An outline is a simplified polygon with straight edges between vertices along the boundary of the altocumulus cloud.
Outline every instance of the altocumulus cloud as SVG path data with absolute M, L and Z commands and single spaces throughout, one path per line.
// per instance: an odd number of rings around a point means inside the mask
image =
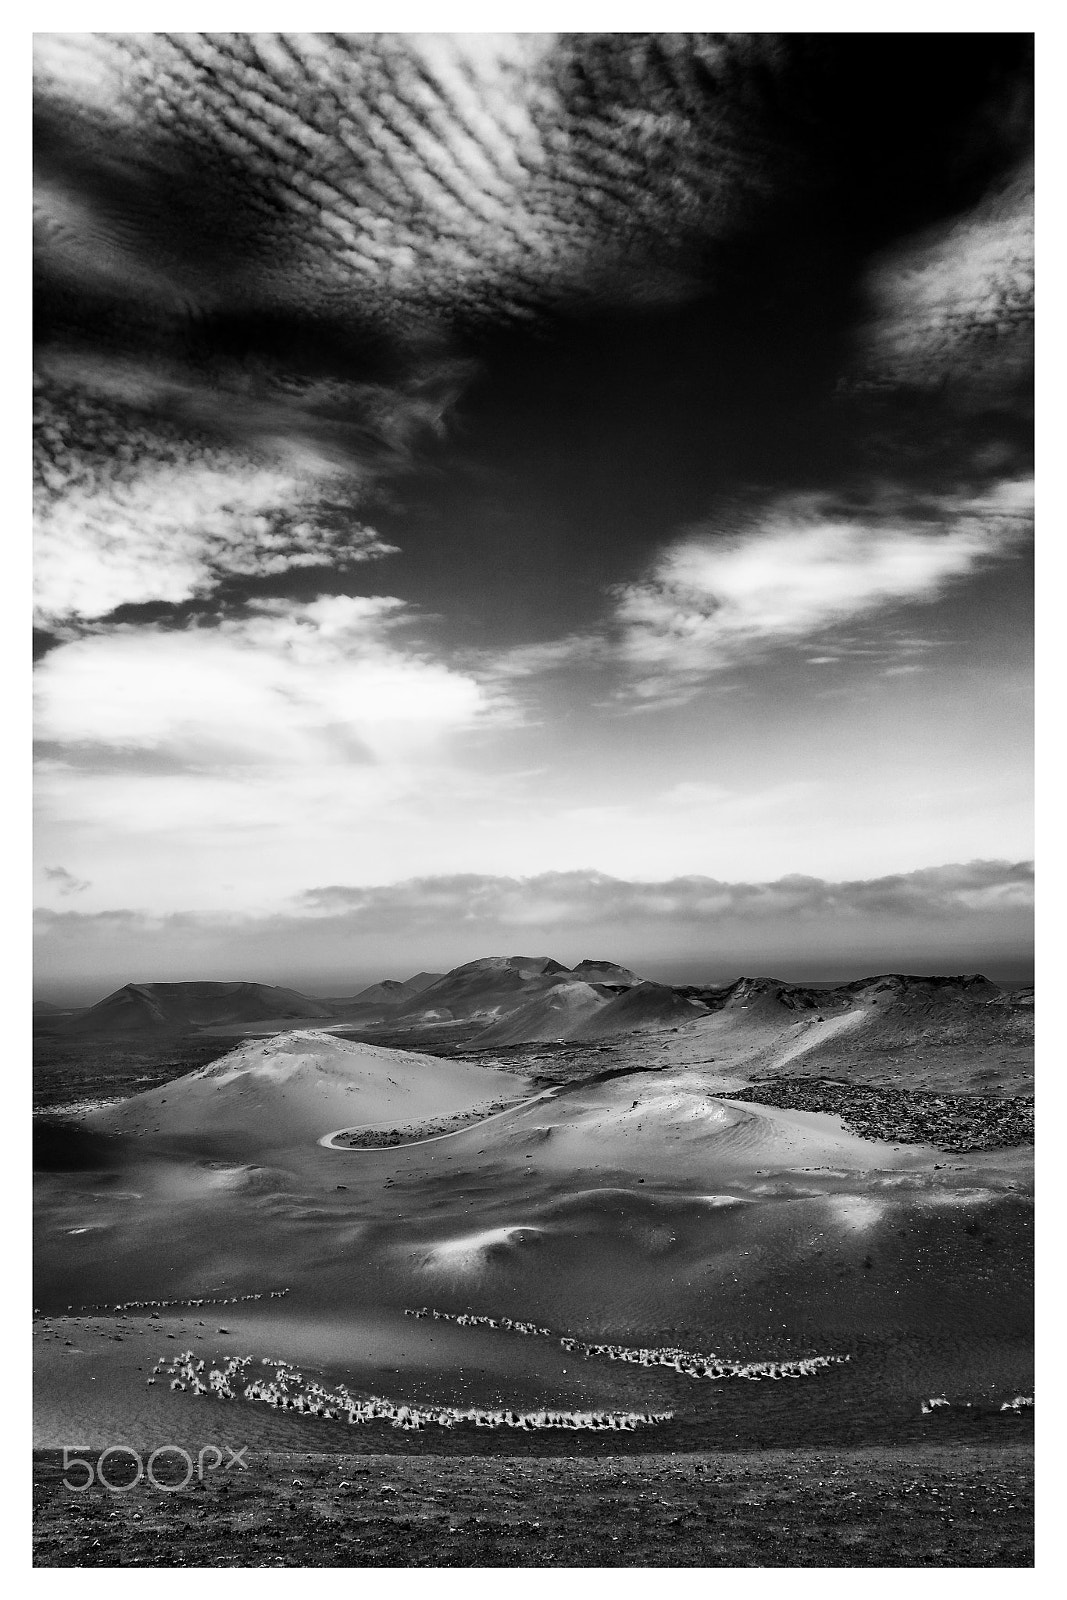
M 245 451 L 206 436 L 196 441 L 111 400 L 72 390 L 61 403 L 53 386 L 42 383 L 38 392 L 35 581 L 38 622 L 46 626 L 101 617 L 123 605 L 157 601 L 176 603 L 210 593 L 223 578 L 267 576 L 298 567 L 330 565 L 339 570 L 393 550 L 351 515 L 341 520 L 329 516 L 331 490 L 342 503 L 351 497 L 350 481 L 288 448 L 281 452 Z
M 823 193 L 827 132 L 849 130 L 837 182 L 868 207 L 878 174 L 861 174 L 864 152 L 895 147 L 916 184 L 938 184 L 939 163 L 968 164 L 968 141 L 945 139 L 941 116 L 972 117 L 969 95 L 945 114 L 945 70 L 957 44 L 917 54 L 907 40 L 838 43 L 820 35 L 287 34 L 38 34 L 37 245 L 43 306 L 39 601 L 43 624 L 104 616 L 119 605 L 200 597 L 229 576 L 258 577 L 313 563 L 340 569 L 388 550 L 363 518 L 372 483 L 405 463 L 425 431 L 443 427 L 470 371 L 454 358 L 457 330 L 535 320 L 561 306 L 663 303 L 692 296 L 709 272 L 703 254 Z M 1016 174 L 965 216 L 880 255 L 868 272 L 870 315 L 858 366 L 907 384 L 919 350 L 967 348 L 978 362 L 1027 319 L 1028 191 Z M 650 580 L 680 620 L 664 624 L 646 584 L 622 601 L 630 657 L 663 655 L 662 634 L 706 634 L 699 605 L 673 605 L 674 556 Z M 982 115 L 985 162 L 1025 144 L 1009 101 L 996 94 Z M 886 52 L 916 92 L 910 102 L 896 95 Z M 761 630 L 721 620 L 735 650 Z
M 471 369 L 454 355 L 456 324 L 523 321 L 576 298 L 642 301 L 691 292 L 688 273 L 671 260 L 692 241 L 728 235 L 775 188 L 766 171 L 773 152 L 795 178 L 787 141 L 767 130 L 753 151 L 748 131 L 754 82 L 739 94 L 738 75 L 785 68 L 782 43 L 745 38 L 610 35 L 37 34 L 35 240 L 43 334 L 39 351 L 37 606 L 43 628 L 105 616 L 122 605 L 190 600 L 225 582 L 315 564 L 338 571 L 390 549 L 362 520 L 369 490 L 404 464 L 426 431 L 440 430 Z
M 972 211 L 899 244 L 872 263 L 866 282 L 870 316 L 859 337 L 859 368 L 869 382 L 923 388 L 951 384 L 950 396 L 1008 390 L 1014 385 L 1029 387 L 1033 356 L 1034 314 L 1034 201 L 1032 165 L 1026 163 L 988 194 Z
M 394 321 L 458 306 L 478 315 L 524 315 L 547 301 L 584 292 L 662 296 L 653 267 L 683 241 L 724 234 L 776 186 L 770 168 L 797 181 L 797 163 L 767 95 L 761 138 L 751 139 L 752 108 L 767 78 L 788 76 L 790 46 L 772 36 L 480 34 L 260 35 L 38 35 L 36 53 L 38 96 L 47 113 L 37 203 L 40 244 L 59 273 L 106 282 L 156 301 L 216 310 L 239 287 L 261 305 L 330 307 L 353 292 Z M 188 150 L 196 150 L 198 185 L 188 184 Z

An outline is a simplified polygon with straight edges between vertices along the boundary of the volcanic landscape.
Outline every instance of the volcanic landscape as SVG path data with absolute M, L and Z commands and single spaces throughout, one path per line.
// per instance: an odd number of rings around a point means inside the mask
M 325 1001 L 257 984 L 131 984 L 88 1009 L 39 1013 L 34 1443 L 46 1453 L 68 1444 L 248 1448 L 268 1459 L 418 1456 L 541 1458 L 800 1451 L 938 1450 L 1015 1452 L 1032 1427 L 1032 990 L 1004 990 L 984 978 L 883 975 L 829 987 L 746 978 L 722 987 L 667 987 L 600 959 L 568 968 L 548 958 L 496 957 Z

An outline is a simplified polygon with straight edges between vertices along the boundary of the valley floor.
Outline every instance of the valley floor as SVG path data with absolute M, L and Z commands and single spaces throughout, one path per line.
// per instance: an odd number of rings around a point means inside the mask
M 904 1450 L 885 1448 L 590 1457 L 421 1457 L 279 1454 L 249 1456 L 247 1470 L 217 1471 L 185 1490 L 161 1492 L 142 1483 L 127 1492 L 111 1492 L 96 1485 L 81 1493 L 65 1488 L 59 1452 L 41 1451 L 34 1456 L 35 1565 L 45 1567 L 708 1567 L 1028 1567 L 1033 1565 L 1033 1458 L 1029 1443 L 932 1445 Z M 121 1482 L 122 1461 L 115 1458 L 112 1481 Z

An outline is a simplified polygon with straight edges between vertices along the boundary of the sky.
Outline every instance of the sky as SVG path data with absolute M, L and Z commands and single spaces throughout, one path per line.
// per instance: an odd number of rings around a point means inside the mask
M 36 989 L 45 998 L 91 999 L 131 979 L 247 978 L 333 993 L 498 952 L 607 958 L 674 981 L 724 981 L 747 970 L 810 978 L 904 969 L 1026 976 L 1032 960 L 1032 61 L 1027 35 L 38 34 L 35 39 Z

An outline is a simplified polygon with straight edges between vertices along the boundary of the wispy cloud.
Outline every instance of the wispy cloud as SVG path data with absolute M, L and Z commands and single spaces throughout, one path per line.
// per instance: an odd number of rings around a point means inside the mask
M 82 893 L 91 887 L 91 883 L 87 880 L 78 877 L 60 866 L 49 867 L 45 865 L 43 872 L 46 879 L 53 884 L 61 895 L 68 895 Z
M 774 649 L 816 639 L 826 643 L 832 630 L 902 605 L 936 601 L 950 585 L 999 560 L 1018 554 L 1032 527 L 1033 491 L 1030 482 L 1005 481 L 977 494 L 947 496 L 936 502 L 856 508 L 836 505 L 826 497 L 789 497 L 744 517 L 739 532 L 722 525 L 692 534 L 669 546 L 646 578 L 617 590 L 615 621 L 619 631 L 618 655 L 631 672 L 634 692 L 644 698 L 674 697 L 725 668 L 763 658 Z M 834 657 L 824 652 L 814 664 L 826 664 Z
M 799 652 L 806 667 L 865 666 L 891 677 L 919 673 L 939 640 L 893 619 L 902 607 L 934 604 L 955 585 L 1025 551 L 1033 529 L 1033 482 L 1005 478 L 980 489 L 932 496 L 881 487 L 862 504 L 823 494 L 791 494 L 719 514 L 714 521 L 667 542 L 643 577 L 610 590 L 601 627 L 587 632 L 470 657 L 471 668 L 484 680 L 532 703 L 539 686 L 562 674 L 596 678 L 603 708 L 630 712 L 684 705 L 706 683 L 749 668 L 785 651 Z

